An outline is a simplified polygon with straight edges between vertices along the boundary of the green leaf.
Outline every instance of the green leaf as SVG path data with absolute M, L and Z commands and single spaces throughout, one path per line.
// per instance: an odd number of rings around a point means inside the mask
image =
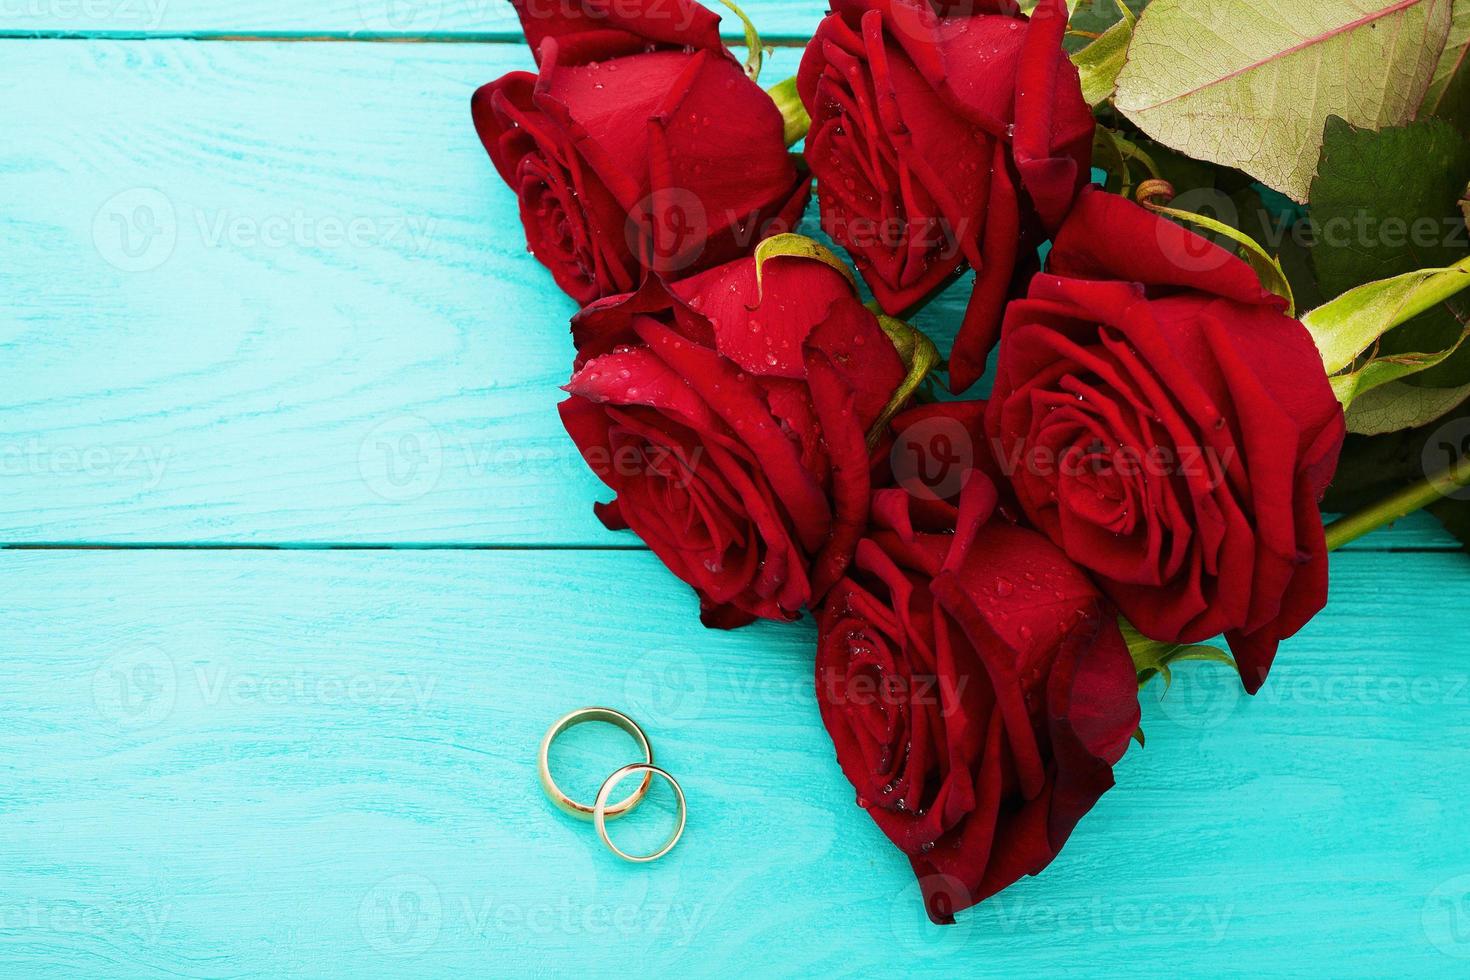
M 1454 0 L 1451 28 L 1446 45 L 1439 59 L 1419 111 L 1419 118 L 1432 116 L 1454 122 L 1464 131 L 1470 132 L 1470 0 Z
M 1131 10 L 1120 0 L 1116 0 L 1120 15 L 1120 19 L 1084 48 L 1071 57 L 1079 72 L 1083 96 L 1091 106 L 1095 107 L 1113 97 L 1119 74 L 1124 66 L 1136 19 Z
M 1235 669 L 1236 663 L 1228 652 L 1212 645 L 1202 644 L 1188 645 L 1165 643 L 1147 638 L 1126 621 L 1120 619 L 1119 624 L 1135 665 L 1140 690 L 1155 676 L 1163 676 L 1166 691 L 1172 680 L 1170 665 L 1184 661 L 1206 661 L 1220 663 Z
M 903 321 L 880 313 L 877 316 L 880 326 L 893 344 L 907 370 L 906 377 L 868 431 L 867 439 L 870 450 L 877 446 L 892 419 L 904 408 L 915 392 L 940 362 L 940 355 L 936 346 L 927 335 Z
M 1424 426 L 1446 415 L 1470 398 L 1470 384 L 1456 388 L 1429 388 L 1397 382 L 1390 382 L 1366 392 L 1354 401 L 1346 413 L 1348 432 L 1370 436 L 1392 433 Z
M 746 74 L 753 81 L 758 81 L 765 55 L 765 49 L 755 25 L 740 7 L 732 0 L 721 0 L 722 4 L 733 12 L 741 21 L 744 28 L 747 51 L 747 59 L 745 63 Z
M 1069 25 L 1073 31 L 1101 34 L 1118 22 L 1122 16 L 1120 8 L 1126 8 L 1133 19 L 1147 6 L 1148 0 L 1127 0 L 1121 4 L 1118 0 L 1086 0 L 1075 5 Z
M 1389 330 L 1408 321 L 1456 292 L 1470 285 L 1470 266 L 1421 270 L 1358 286 L 1300 318 L 1313 337 L 1329 373 L 1335 374 L 1345 369 Z
M 1375 357 L 1356 370 L 1333 376 L 1330 380 L 1333 391 L 1344 408 L 1351 407 L 1358 398 L 1388 384 L 1399 381 L 1442 364 L 1460 348 L 1470 332 L 1462 333 L 1451 347 L 1439 352 L 1431 353 L 1412 352 Z M 1431 391 L 1444 389 L 1425 389 Z
M 1312 183 L 1312 217 L 1316 234 L 1311 257 L 1324 291 L 1330 296 L 1374 280 L 1454 265 L 1470 253 L 1470 241 L 1456 203 L 1470 178 L 1470 146 L 1453 127 L 1439 119 L 1375 131 L 1356 128 L 1335 117 L 1327 125 L 1317 178 Z M 1460 339 L 1470 302 L 1458 300 L 1426 306 L 1419 317 L 1384 340 L 1381 353 L 1392 355 L 1435 353 L 1454 349 Z M 1453 387 L 1470 381 L 1470 350 L 1445 360 L 1444 366 L 1415 379 L 1414 384 Z
M 833 252 L 813 239 L 795 233 L 786 233 L 767 238 L 758 245 L 753 255 L 756 262 L 756 274 L 758 297 L 762 288 L 764 264 L 771 259 L 783 257 L 802 258 L 821 262 L 843 274 L 856 290 L 857 280 L 851 268 Z
M 1447 442 L 1453 442 L 1460 433 L 1470 432 L 1470 404 L 1463 403 L 1457 407 L 1446 409 L 1433 419 L 1415 428 L 1367 434 L 1350 434 L 1346 441 L 1329 491 L 1322 503 L 1323 511 L 1329 513 L 1351 513 L 1371 505 L 1443 468 L 1449 460 Z M 1433 394 L 1449 390 L 1415 388 L 1403 385 L 1388 385 L 1364 397 L 1361 403 L 1368 403 L 1382 392 L 1400 389 L 1417 394 Z
M 1470 285 L 1470 257 L 1453 268 L 1421 270 L 1358 286 L 1300 318 L 1317 345 L 1329 374 L 1335 375 L 1347 368 L 1388 332 L 1442 303 Z M 1451 346 L 1458 344 L 1462 331 Z
M 1120 111 L 1151 136 L 1191 156 L 1241 169 L 1298 201 L 1306 202 L 1326 118 L 1333 113 L 1363 125 L 1394 125 L 1412 118 L 1427 89 L 1452 22 L 1450 0 L 1195 0 L 1154 0 L 1140 17 L 1114 100 Z
M 805 137 L 810 128 L 811 119 L 800 99 L 797 89 L 797 78 L 793 76 L 767 90 L 782 115 L 783 121 L 783 134 L 786 146 L 791 147 Z

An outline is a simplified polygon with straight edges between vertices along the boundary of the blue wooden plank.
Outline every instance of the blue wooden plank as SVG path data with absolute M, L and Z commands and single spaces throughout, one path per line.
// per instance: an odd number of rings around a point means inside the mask
M 588 506 L 602 491 L 561 431 L 554 409 L 572 355 L 563 323 L 575 309 L 523 249 L 513 198 L 493 174 L 468 123 L 467 98 L 477 84 L 531 61 L 516 45 L 200 44 L 181 42 L 0 41 L 7 98 L 0 102 L 0 206 L 8 233 L 0 241 L 0 384 L 7 406 L 0 416 L 0 542 L 370 543 L 628 545 L 632 538 L 603 532 Z M 1430 520 L 1416 519 L 1361 546 L 1453 548 Z M 962 282 L 917 321 L 941 337 L 958 322 L 967 287 Z M 785 49 L 771 60 L 770 77 L 792 70 L 796 53 Z
M 519 36 L 520 25 L 508 0 L 320 0 L 309 5 L 282 0 L 20 0 L 0 6 L 0 34 L 44 36 L 58 34 L 111 37 L 158 36 L 323 36 L 417 38 L 426 36 L 491 39 Z M 821 0 L 745 0 L 742 5 L 766 38 L 809 38 L 827 7 Z M 723 14 L 723 27 L 730 38 L 744 38 L 740 23 L 716 2 L 708 5 Z M 543 0 L 537 9 L 556 10 L 561 0 Z
M 513 45 L 200 45 L 187 42 L 0 42 L 8 95 L 0 109 L 0 206 L 9 228 L 0 269 L 0 373 L 8 406 L 0 421 L 6 480 L 0 486 L 0 541 L 325 541 L 606 543 L 588 509 L 598 487 L 563 434 L 554 408 L 573 356 L 565 323 L 576 307 L 525 252 L 513 196 L 497 179 L 469 124 L 468 97 L 478 84 L 531 63 L 529 53 Z
M 1392 556 L 1353 553 L 1334 557 L 1333 604 L 1284 653 L 1262 696 L 1248 700 L 1215 664 L 1183 669 L 1168 697 L 1144 693 L 1146 748 L 1131 747 L 1114 789 L 1082 824 L 1059 861 L 942 932 L 922 921 L 906 866 L 853 803 L 811 701 L 809 624 L 709 633 L 695 623 L 693 599 L 645 553 L 287 554 L 11 553 L 0 555 L 7 590 L 7 646 L 0 668 L 0 970 L 14 976 L 424 976 L 594 972 L 631 965 L 645 975 L 708 971 L 735 962 L 757 974 L 874 971 L 943 975 L 1462 975 L 1470 952 L 1470 844 L 1462 820 L 1470 801 L 1470 678 L 1460 626 L 1470 581 L 1461 555 Z M 648 725 L 660 760 L 683 781 L 691 806 L 688 835 L 667 860 L 651 867 L 622 866 L 539 796 L 531 763 L 542 728 L 562 711 L 590 702 L 622 706 Z M 589 736 L 556 760 L 584 788 L 627 749 Z

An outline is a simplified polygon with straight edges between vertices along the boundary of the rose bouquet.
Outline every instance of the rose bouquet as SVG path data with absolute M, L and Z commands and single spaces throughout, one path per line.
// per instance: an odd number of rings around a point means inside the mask
M 553 8 L 514 0 L 540 71 L 511 73 L 474 93 L 473 123 L 499 174 L 518 196 L 530 250 L 582 309 L 570 322 L 575 354 L 560 416 L 584 459 L 615 495 L 595 509 L 608 528 L 632 530 L 697 595 L 704 624 L 720 629 L 814 614 L 816 700 L 858 803 L 911 862 L 936 923 L 1047 866 L 1102 793 L 1139 729 L 1139 689 L 1188 658 L 1228 663 L 1254 694 L 1294 635 L 1327 603 L 1329 551 L 1422 506 L 1466 536 L 1467 436 L 1470 166 L 1470 6 L 1456 2 L 1171 0 L 1063 4 L 1062 0 L 837 0 L 803 51 L 798 75 L 765 91 L 757 82 L 765 49 L 744 13 L 745 64 L 724 44 L 717 15 L 689 0 L 569 0 Z M 943 349 L 905 321 L 953 286 L 965 307 Z M 812 201 L 826 241 L 795 234 Z

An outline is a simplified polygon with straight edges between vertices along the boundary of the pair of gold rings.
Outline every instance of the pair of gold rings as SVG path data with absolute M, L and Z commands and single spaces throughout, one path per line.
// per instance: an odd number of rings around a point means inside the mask
M 687 816 L 686 802 L 681 786 L 669 773 L 656 766 L 650 742 L 640 726 L 624 713 L 606 707 L 585 707 L 566 714 L 552 724 L 541 741 L 538 760 L 539 778 L 544 791 L 553 804 L 569 815 L 581 820 L 591 820 L 601 840 L 613 853 L 630 862 L 645 863 L 659 859 L 670 852 L 682 836 Z M 558 787 L 550 772 L 549 757 L 551 745 L 563 732 L 579 724 L 595 721 L 609 723 L 621 728 L 636 739 L 645 761 L 623 766 L 608 776 L 601 786 L 591 807 L 572 799 Z M 648 792 L 655 774 L 667 781 L 673 790 L 677 801 L 677 823 L 671 835 L 657 851 L 643 855 L 628 854 L 613 843 L 606 829 L 606 821 L 626 815 L 639 805 Z M 641 783 L 630 795 L 615 803 L 610 802 L 613 792 L 627 777 L 642 773 Z

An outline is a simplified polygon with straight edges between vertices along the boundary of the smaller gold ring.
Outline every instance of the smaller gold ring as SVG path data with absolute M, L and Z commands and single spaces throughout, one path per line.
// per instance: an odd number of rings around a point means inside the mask
M 629 733 L 637 742 L 648 766 L 652 769 L 653 755 L 650 743 L 640 726 L 625 714 L 614 709 L 602 707 L 586 707 L 568 713 L 552 724 L 541 741 L 538 759 L 539 777 L 543 790 L 554 805 L 569 815 L 582 820 L 594 819 L 594 807 L 572 800 L 556 784 L 550 773 L 549 754 L 553 741 L 566 730 L 581 723 L 599 721 L 612 724 Z M 649 773 L 634 792 L 616 804 L 603 807 L 607 818 L 613 819 L 628 813 L 639 804 L 651 786 L 653 774 Z M 606 801 L 599 797 L 599 807 Z
M 621 768 L 609 776 L 600 789 L 593 810 L 593 821 L 599 837 L 608 848 L 626 861 L 640 863 L 655 861 L 670 852 L 680 839 L 685 827 L 687 812 L 686 801 L 680 784 L 667 772 L 651 764 L 631 764 Z M 614 789 L 624 778 L 638 772 L 646 773 L 643 786 L 647 786 L 651 776 L 656 774 L 668 782 L 676 795 L 678 812 L 677 824 L 665 844 L 656 851 L 646 855 L 632 855 L 622 850 L 613 843 L 606 830 L 605 819 L 611 813 L 606 804 Z

